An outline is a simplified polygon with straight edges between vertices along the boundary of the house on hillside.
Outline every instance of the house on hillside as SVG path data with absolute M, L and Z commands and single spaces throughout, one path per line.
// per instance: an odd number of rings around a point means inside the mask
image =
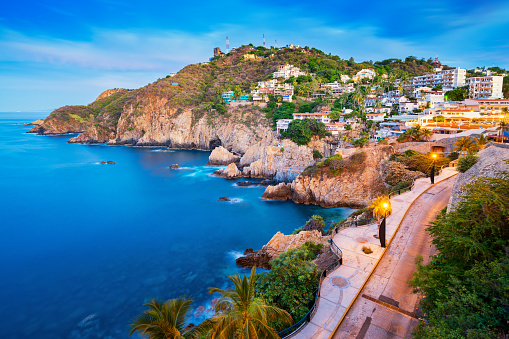
M 385 117 L 386 113 L 368 113 L 367 112 L 366 117 L 368 121 L 379 122 L 383 122 Z

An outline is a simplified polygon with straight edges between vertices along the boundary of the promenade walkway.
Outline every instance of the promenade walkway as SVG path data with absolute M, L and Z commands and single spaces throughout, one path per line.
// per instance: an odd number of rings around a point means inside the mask
M 310 321 L 299 331 L 290 338 L 309 339 L 330 338 L 336 326 L 352 303 L 354 302 L 385 250 L 380 247 L 380 242 L 372 235 L 378 235 L 378 225 L 375 223 L 364 226 L 345 228 L 334 236 L 334 242 L 339 246 L 343 253 L 343 264 L 325 278 L 322 284 L 317 309 Z M 387 234 L 388 246 L 392 243 L 399 226 L 413 202 L 424 192 L 431 187 L 430 179 L 426 178 L 416 179 L 413 190 L 391 198 L 393 213 L 387 219 Z M 454 168 L 444 168 L 439 176 L 435 177 L 435 185 L 458 173 Z M 362 250 L 363 245 L 369 248 L 374 252 L 366 255 Z

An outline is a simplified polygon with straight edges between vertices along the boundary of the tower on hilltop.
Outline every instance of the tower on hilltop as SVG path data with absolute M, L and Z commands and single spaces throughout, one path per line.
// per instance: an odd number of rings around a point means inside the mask
M 226 37 L 226 53 L 230 52 L 229 51 L 229 40 L 227 35 Z
M 263 45 L 264 49 L 266 45 L 265 42 L 265 37 L 263 33 Z

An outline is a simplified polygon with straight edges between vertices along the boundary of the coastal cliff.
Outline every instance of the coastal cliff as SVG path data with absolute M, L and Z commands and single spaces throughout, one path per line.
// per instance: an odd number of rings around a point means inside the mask
M 306 204 L 315 204 L 324 207 L 339 207 L 343 206 L 356 207 L 366 207 L 371 200 L 383 193 L 385 186 L 383 180 L 381 163 L 393 153 L 393 148 L 389 146 L 378 146 L 369 148 L 362 149 L 345 159 L 334 159 L 317 164 L 306 169 L 291 185 L 293 201 Z
M 235 153 L 248 155 L 240 166 L 243 167 L 260 158 L 262 148 L 277 143 L 277 138 L 271 127 L 272 121 L 266 118 L 260 107 L 251 102 L 229 105 L 224 105 L 220 95 L 231 88 L 241 93 L 250 91 L 250 84 L 267 79 L 278 66 L 292 57 L 291 53 L 253 63 L 245 60 L 243 54 L 256 50 L 252 47 L 244 46 L 226 56 L 209 63 L 188 65 L 172 77 L 163 78 L 136 90 L 111 89 L 100 94 L 94 102 L 85 106 L 65 106 L 54 111 L 39 125 L 32 128 L 30 133 L 47 134 L 82 133 L 78 137 L 72 138 L 69 142 L 86 143 L 107 143 L 111 145 L 164 146 L 175 148 L 212 150 L 218 146 L 222 146 Z
M 294 142 L 284 139 L 279 146 L 267 146 L 263 148 L 259 158 L 243 169 L 242 176 L 254 177 L 271 178 L 275 177 L 279 181 L 293 181 L 292 175 L 296 177 L 303 169 L 315 163 L 314 162 L 312 149 L 306 146 L 299 146 Z

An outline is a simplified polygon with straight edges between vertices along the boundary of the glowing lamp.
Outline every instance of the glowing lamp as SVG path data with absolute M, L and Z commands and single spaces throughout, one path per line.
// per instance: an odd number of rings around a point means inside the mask
M 438 156 L 436 154 L 432 154 L 432 158 L 436 158 Z
M 382 204 L 384 208 L 387 208 L 388 207 L 388 203 L 385 202 Z

